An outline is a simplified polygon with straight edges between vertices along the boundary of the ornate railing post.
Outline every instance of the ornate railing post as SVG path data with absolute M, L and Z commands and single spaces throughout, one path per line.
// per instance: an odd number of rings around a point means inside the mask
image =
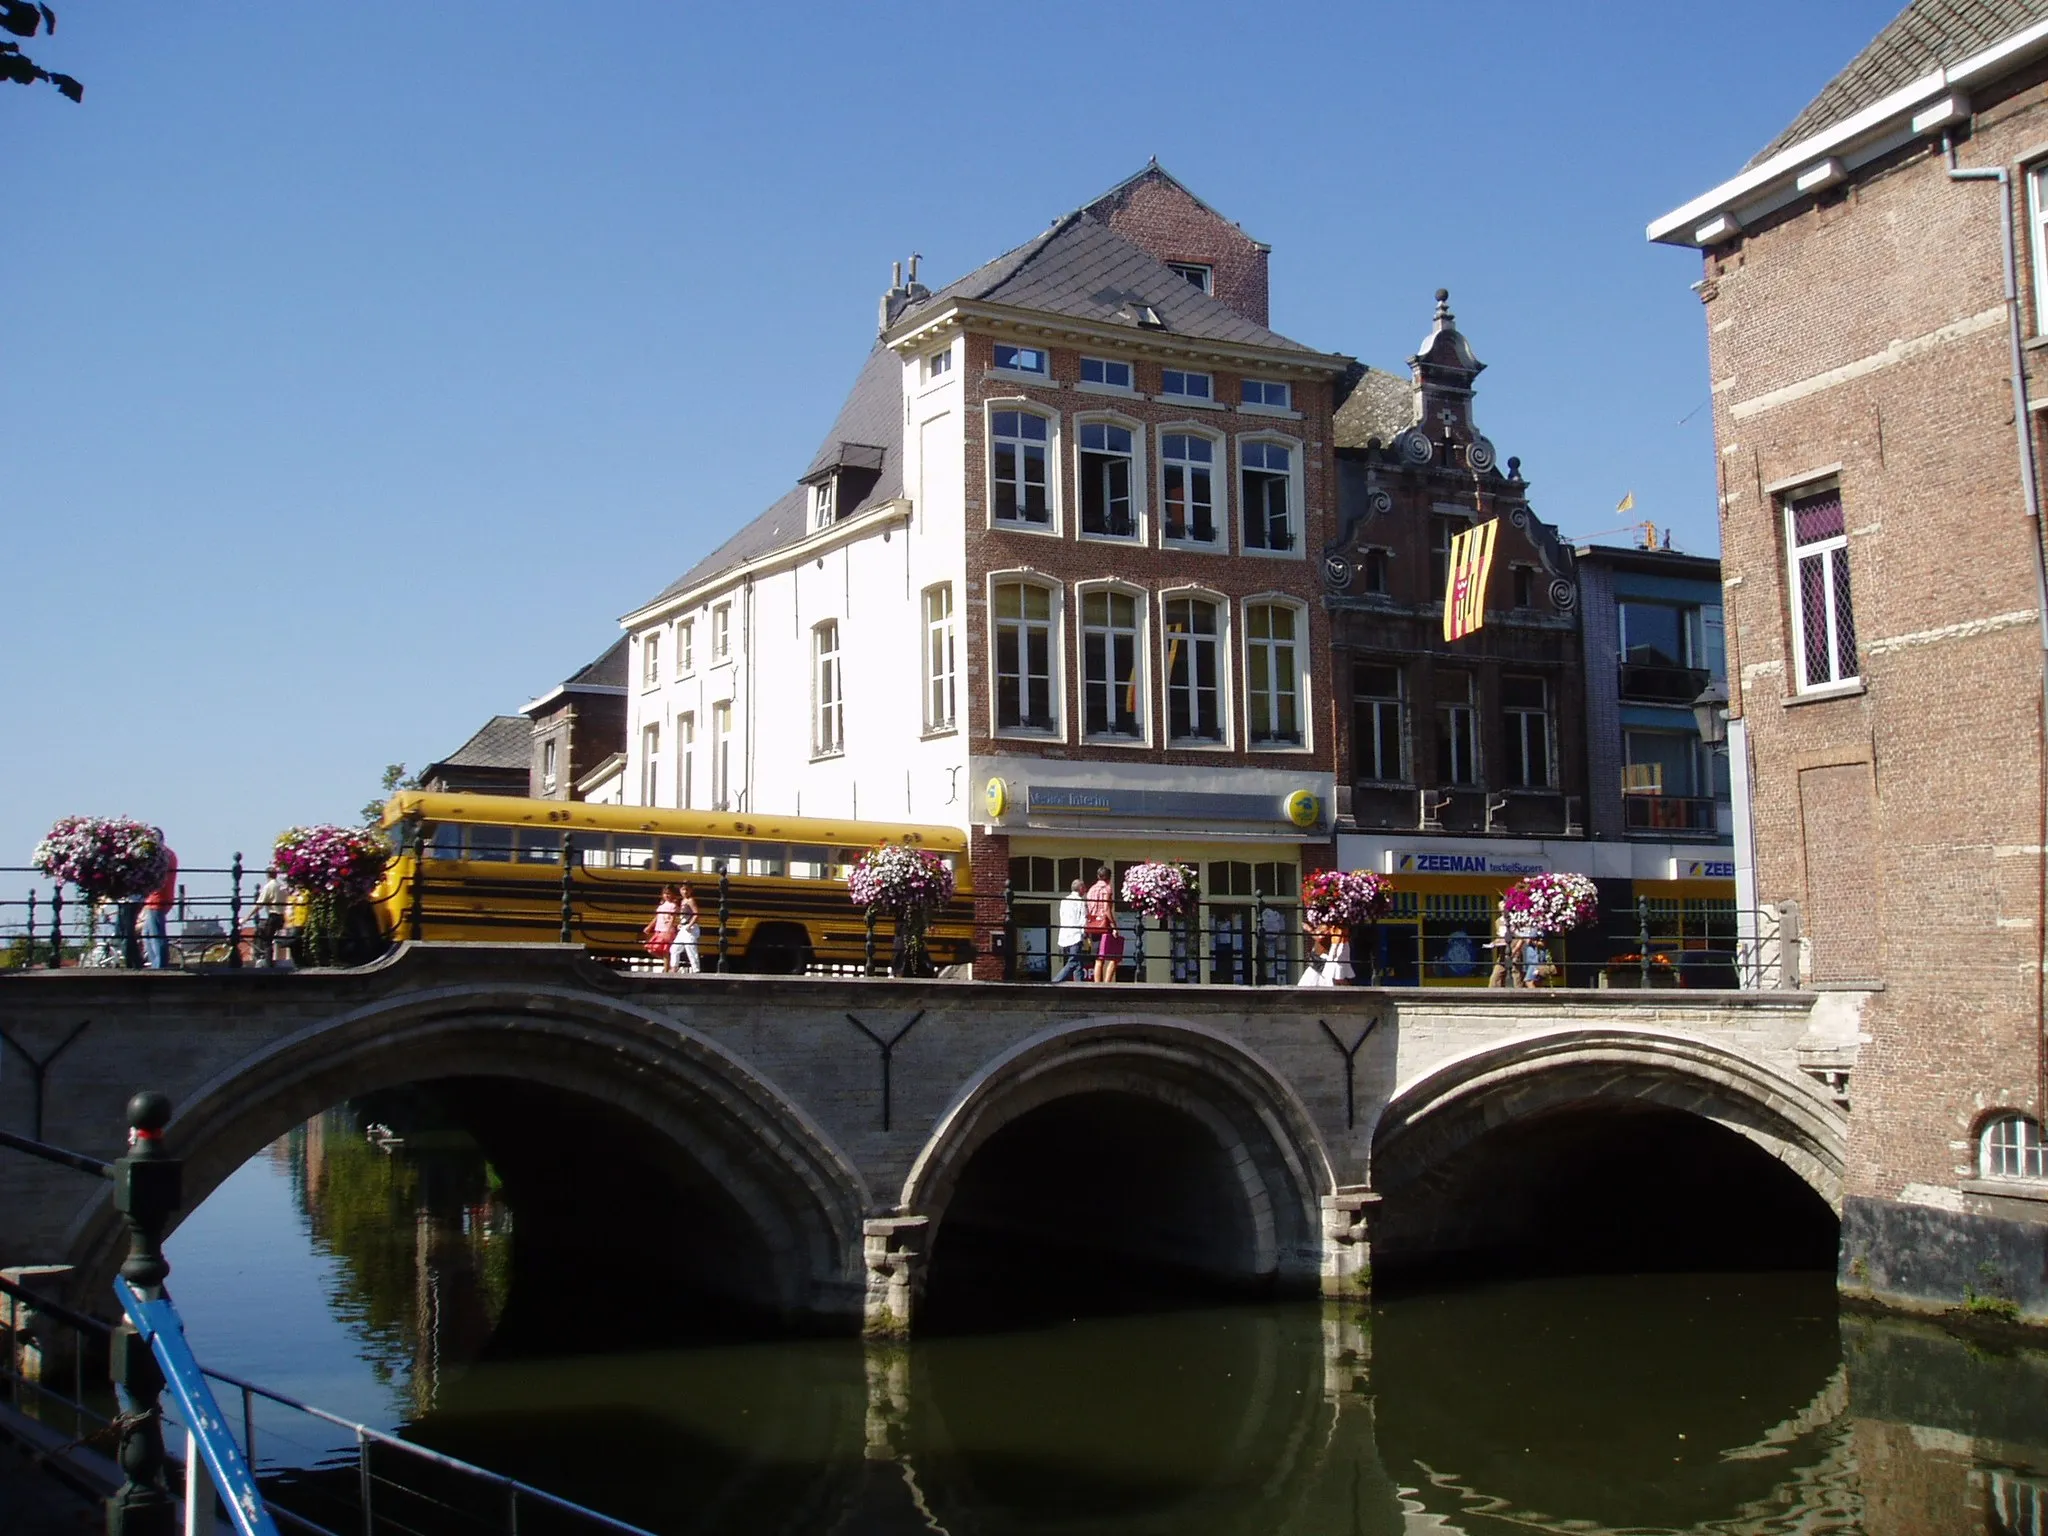
M 728 971 L 729 948 L 730 884 L 728 871 L 721 866 L 719 878 L 718 909 L 719 928 L 717 950 L 720 973 Z
M 561 834 L 560 860 L 562 871 L 560 897 L 560 942 L 567 945 L 574 942 L 573 882 L 574 876 L 573 850 L 570 834 L 566 831 Z
M 1255 889 L 1255 905 L 1252 941 L 1253 953 L 1253 963 L 1250 974 L 1253 986 L 1262 986 L 1266 984 L 1267 967 L 1265 918 L 1267 910 L 1265 894 L 1262 889 Z
M 231 861 L 231 885 L 229 939 L 227 963 L 229 968 L 242 968 L 240 920 L 242 905 L 243 855 L 237 850 Z
M 36 941 L 37 904 L 38 900 L 36 892 L 32 886 L 28 892 L 25 931 L 25 948 L 22 961 L 24 968 L 33 966 Z
M 876 910 L 872 905 L 864 910 L 865 938 L 864 963 L 863 975 L 868 978 L 875 974 L 877 947 L 876 920 Z
M 1003 978 L 1006 982 L 1015 981 L 1015 956 L 1017 944 L 1014 920 L 1014 885 L 1007 878 L 1002 893 L 1004 917 L 1003 924 Z
M 62 928 L 62 881 L 54 884 L 50 906 L 51 922 L 50 926 L 51 946 L 50 969 L 61 968 L 63 939 Z
M 149 1346 L 131 1323 L 124 1320 L 111 1339 L 111 1375 L 122 1401 L 117 1458 L 127 1481 L 107 1501 L 106 1536 L 173 1536 L 176 1510 L 164 1480 L 165 1457 L 159 1399 L 165 1380 Z M 182 1199 L 182 1162 L 164 1154 L 160 1136 L 171 1115 L 171 1102 L 159 1093 L 141 1092 L 128 1101 L 131 1151 L 113 1164 L 114 1204 L 129 1228 L 129 1251 L 119 1273 L 146 1300 L 160 1299 L 169 1268 L 161 1247 L 165 1226 Z
M 1650 984 L 1649 915 L 1647 898 L 1639 898 L 1637 903 L 1639 924 L 1638 942 L 1639 946 L 1639 985 L 1646 990 Z

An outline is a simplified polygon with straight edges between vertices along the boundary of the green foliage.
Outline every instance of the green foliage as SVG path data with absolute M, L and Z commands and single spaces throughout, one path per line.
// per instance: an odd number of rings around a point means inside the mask
M 2016 1321 L 2019 1316 L 2019 1306 L 2006 1293 L 2009 1288 L 1997 1267 L 1988 1260 L 1978 1264 L 1978 1272 L 1986 1287 L 1980 1291 L 1975 1285 L 1965 1284 L 1964 1312 L 1973 1316 L 1996 1318 L 2005 1321 Z
M 383 772 L 380 796 L 364 805 L 361 812 L 361 825 L 370 828 L 380 827 L 385 803 L 397 791 L 421 788 L 419 777 L 408 773 L 407 764 L 393 763 L 386 766 Z
M 46 70 L 38 65 L 13 41 L 0 41 L 0 80 L 26 85 L 44 82 L 52 84 L 60 93 L 73 102 L 82 102 L 83 85 L 72 76 Z M 20 38 L 34 38 L 39 30 L 52 35 L 56 28 L 56 16 L 47 4 L 30 3 L 26 0 L 0 0 L 0 30 Z

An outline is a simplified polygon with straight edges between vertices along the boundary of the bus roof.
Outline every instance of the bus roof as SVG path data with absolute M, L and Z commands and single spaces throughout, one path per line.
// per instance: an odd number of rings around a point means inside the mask
M 847 847 L 889 842 L 928 847 L 936 851 L 964 853 L 968 845 L 964 830 L 947 826 L 843 820 L 786 815 L 757 815 L 534 799 L 497 795 L 401 791 L 387 802 L 380 821 L 386 828 L 414 815 L 426 821 L 646 833 L 655 835 L 748 838 Z

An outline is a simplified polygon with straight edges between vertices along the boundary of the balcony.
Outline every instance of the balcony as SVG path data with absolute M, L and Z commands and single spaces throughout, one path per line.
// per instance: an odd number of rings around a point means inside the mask
M 1631 833 L 1655 833 L 1667 835 L 1709 837 L 1718 836 L 1717 801 L 1711 798 L 1689 797 L 1625 791 L 1623 798 L 1626 830 Z
M 1705 669 L 1623 661 L 1618 664 L 1618 690 L 1621 701 L 1685 706 L 1689 708 L 1710 681 L 1711 673 Z

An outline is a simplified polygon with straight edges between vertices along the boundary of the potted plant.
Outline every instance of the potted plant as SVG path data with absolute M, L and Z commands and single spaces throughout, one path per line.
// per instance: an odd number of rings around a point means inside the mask
M 1509 938 L 1517 943 L 1513 954 L 1520 954 L 1520 945 L 1561 935 L 1595 920 L 1598 910 L 1598 893 L 1594 881 L 1586 875 L 1574 873 L 1546 873 L 1523 877 L 1503 893 L 1501 908 Z M 1521 984 L 1512 974 L 1516 961 L 1510 956 L 1510 985 Z
M 886 842 L 866 851 L 854 865 L 847 879 L 850 900 L 871 918 L 880 913 L 895 917 L 899 975 L 931 975 L 932 968 L 926 937 L 931 912 L 949 903 L 955 894 L 955 879 L 949 863 L 937 853 Z
M 117 950 L 91 942 L 97 934 L 100 905 L 108 901 L 139 901 L 163 882 L 169 871 L 171 857 L 160 829 L 129 818 L 70 816 L 59 819 L 37 846 L 32 856 L 33 867 L 56 881 L 73 885 L 88 905 L 88 964 L 117 965 L 122 957 Z
M 377 956 L 385 942 L 366 901 L 392 856 L 390 846 L 381 834 L 366 829 L 329 825 L 287 828 L 274 842 L 272 864 L 287 887 L 304 899 L 304 913 L 295 947 L 295 957 L 312 966 L 357 965 Z

